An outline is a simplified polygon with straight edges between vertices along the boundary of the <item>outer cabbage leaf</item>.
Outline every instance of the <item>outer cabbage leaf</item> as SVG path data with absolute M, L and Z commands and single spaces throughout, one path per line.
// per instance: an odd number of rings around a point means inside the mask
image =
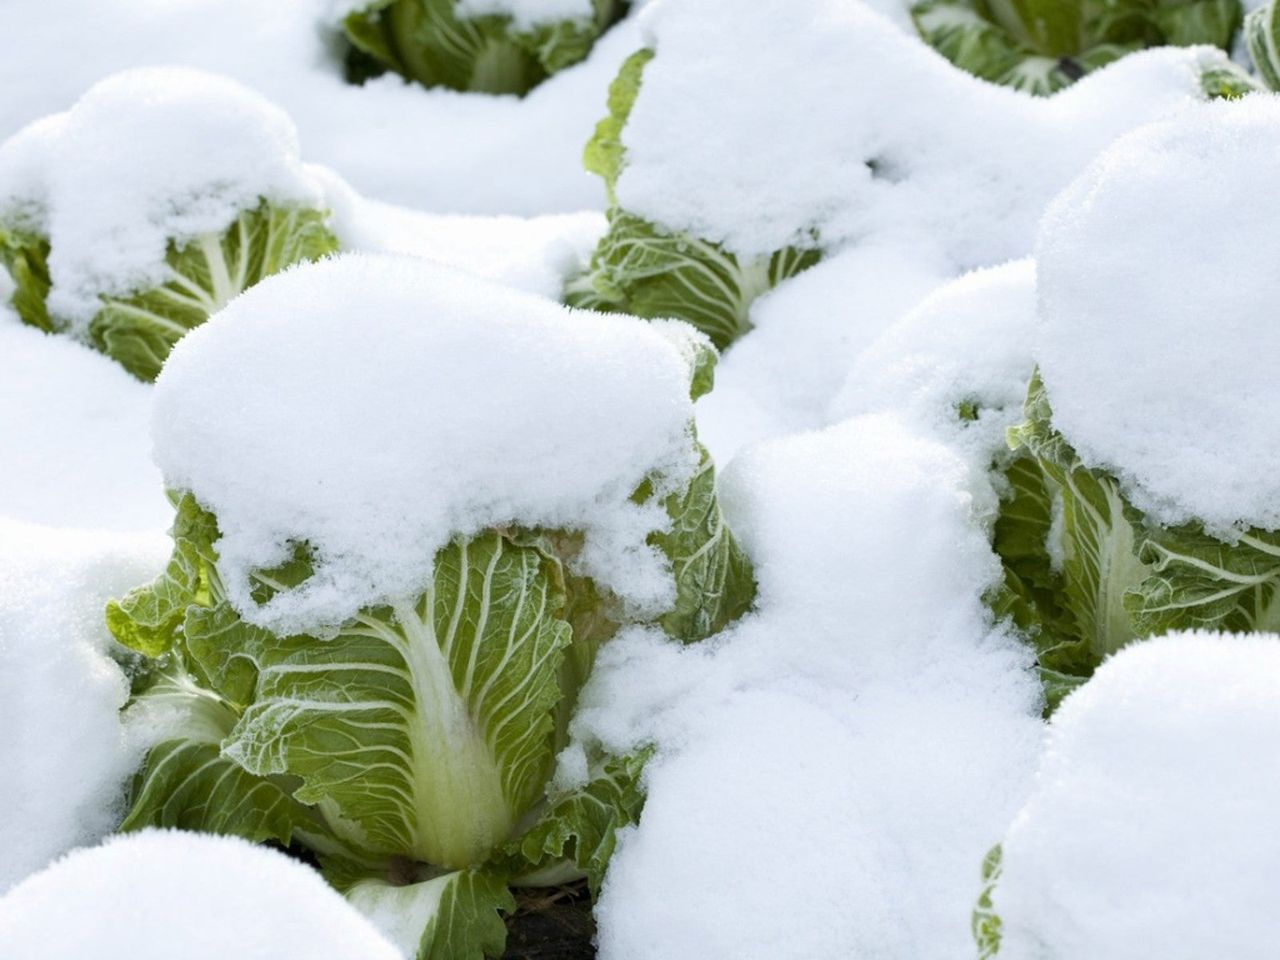
M 409 958 L 416 960 L 480 960 L 484 957 L 501 957 L 505 948 L 506 930 L 501 914 L 514 912 L 516 904 L 503 875 L 487 870 L 462 870 L 421 881 L 397 885 L 382 879 L 343 880 L 327 870 L 332 883 L 345 893 L 349 901 L 363 913 Z
M 1196 524 L 1151 530 L 1141 548 L 1142 558 L 1150 567 L 1151 573 L 1125 600 L 1136 629 L 1146 636 L 1177 630 L 1201 629 L 1237 633 L 1280 631 L 1280 533 L 1252 530 L 1240 534 L 1235 541 L 1229 543 L 1208 534 Z
M 92 319 L 88 334 L 93 345 L 113 358 L 141 380 L 154 380 L 176 342 L 248 287 L 290 265 L 336 252 L 339 244 L 325 225 L 326 213 L 301 207 L 277 207 L 264 202 L 254 209 L 243 213 L 221 234 L 206 234 L 180 246 L 170 243 L 165 259 L 173 274 L 166 284 L 122 298 L 104 298 L 104 308 Z
M 443 86 L 462 91 L 496 94 L 524 94 L 554 73 L 585 58 L 598 36 L 617 18 L 619 4 L 614 0 L 592 0 L 593 16 L 584 20 L 561 20 L 525 29 L 517 28 L 508 16 L 459 17 L 456 12 L 457 0 L 376 0 L 346 16 L 342 24 L 352 45 L 382 66 L 429 87 Z
M 1089 0 L 1069 4 L 1056 0 L 924 0 L 912 6 L 912 17 L 921 36 L 953 64 L 979 77 L 1037 95 L 1049 95 L 1078 80 L 1081 76 L 1136 50 L 1159 45 L 1193 46 L 1207 43 L 1229 51 L 1243 14 L 1239 0 Z M 1205 87 L 1211 92 L 1220 81 L 1214 80 Z
M 1275 0 L 1251 11 L 1245 21 L 1244 34 L 1248 50 L 1259 77 L 1269 90 L 1280 91 L 1280 7 Z
M 984 860 L 981 874 L 983 886 L 971 917 L 971 929 L 978 949 L 977 960 L 990 960 L 998 954 L 1001 941 L 1002 921 L 993 909 L 992 894 L 1001 874 L 1002 848 L 998 845 L 989 851 Z
M 532 826 L 517 840 L 508 845 L 498 860 L 514 878 L 513 884 L 519 886 L 543 886 L 579 876 L 587 877 L 593 898 L 598 894 L 609 861 L 616 846 L 618 829 L 638 822 L 645 800 L 638 781 L 650 752 L 645 751 L 635 755 L 598 761 L 586 784 L 548 799 L 545 809 Z
M 660 618 L 660 624 L 669 635 L 684 642 L 694 642 L 710 636 L 748 611 L 754 602 L 756 587 L 750 562 L 725 522 L 716 493 L 716 474 L 710 454 L 703 448 L 700 465 L 685 491 L 668 499 L 667 508 L 672 520 L 671 530 L 653 535 L 650 540 L 671 559 L 676 583 L 675 607 Z
M 1025 422 L 1010 431 L 1011 444 L 1024 452 L 1006 471 L 1010 489 L 995 528 L 994 546 L 1004 565 L 1004 582 L 987 599 L 997 616 L 1011 618 L 1035 646 L 1050 709 L 1090 675 L 1101 660 L 1132 640 L 1175 630 L 1200 629 L 1240 633 L 1280 631 L 1280 533 L 1251 529 L 1212 534 L 1196 521 L 1169 528 L 1149 520 L 1126 500 L 1116 479 L 1106 471 L 1086 466 L 1054 426 L 1048 397 L 1037 373 L 1029 386 Z
M 641 86 L 643 70 L 655 54 L 645 49 L 629 57 L 610 86 L 607 115 L 599 124 L 584 151 L 584 167 L 604 178 L 609 198 L 608 229 L 595 250 L 587 273 L 569 280 L 563 297 L 570 306 L 606 311 L 621 311 L 647 318 L 672 317 L 687 321 L 704 333 L 722 350 L 750 329 L 749 308 L 758 297 L 786 279 L 817 263 L 822 256 L 815 243 L 812 248 L 788 247 L 763 256 L 742 258 L 711 242 L 683 232 L 669 230 L 626 211 L 618 204 L 614 188 L 626 160 L 621 135 Z
M 296 795 L 305 802 L 329 801 L 364 833 L 370 852 L 403 855 L 452 870 L 476 864 L 507 837 L 519 816 L 540 797 L 553 759 L 553 714 L 561 695 L 556 676 L 571 630 L 556 614 L 565 602 L 558 563 L 548 554 L 492 531 L 469 541 L 456 541 L 437 555 L 432 585 L 414 601 L 362 611 L 332 638 L 278 637 L 265 631 L 247 632 L 238 655 L 252 662 L 259 676 L 256 695 L 224 745 L 224 753 L 256 775 L 291 774 L 304 781 Z
M 1061 562 L 1061 586 L 1059 602 L 1066 615 L 1055 630 L 1048 623 L 1036 643 L 1041 667 L 1060 673 L 1087 677 L 1101 660 L 1137 636 L 1125 606 L 1125 592 L 1140 585 L 1149 570 L 1139 555 L 1143 524 L 1142 516 L 1126 502 L 1114 477 L 1086 467 L 1063 437 L 1051 426 L 1051 407 L 1038 373 L 1030 384 L 1026 406 L 1027 422 L 1011 431 L 1011 441 L 1035 455 L 1058 500 L 1061 517 L 1048 534 L 1056 543 Z
M 215 519 L 188 494 L 175 497 L 175 520 L 170 532 L 174 542 L 174 550 L 166 570 L 151 583 L 133 590 L 121 600 L 108 602 L 106 613 L 107 627 L 119 643 L 148 657 L 157 657 L 173 649 L 189 607 L 196 604 L 207 605 L 212 602 L 211 592 L 215 578 L 213 544 L 218 535 Z
M 51 285 L 48 263 L 50 247 L 46 240 L 29 232 L 0 230 L 0 261 L 8 271 L 15 284 L 11 302 L 20 319 L 27 324 L 49 333 L 56 332 L 57 327 L 49 316 L 46 301 Z

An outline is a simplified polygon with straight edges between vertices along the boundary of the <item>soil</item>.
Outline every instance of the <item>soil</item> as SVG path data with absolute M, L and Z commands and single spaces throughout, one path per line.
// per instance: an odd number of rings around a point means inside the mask
M 508 939 L 504 960 L 593 960 L 595 928 L 591 910 L 591 902 L 585 882 L 546 890 L 517 891 L 517 911 L 507 919 Z

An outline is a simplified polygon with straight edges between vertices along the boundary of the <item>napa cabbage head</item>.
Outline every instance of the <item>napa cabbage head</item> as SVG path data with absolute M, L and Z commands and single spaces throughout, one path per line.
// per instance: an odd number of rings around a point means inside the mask
M 510 886 L 559 884 L 580 877 L 598 889 L 620 828 L 637 820 L 643 801 L 638 779 L 647 755 L 588 755 L 588 770 L 572 784 L 551 786 L 556 757 L 568 742 L 569 718 L 601 644 L 632 619 L 619 599 L 578 571 L 574 562 L 584 543 L 580 531 L 504 527 L 456 537 L 436 554 L 431 577 L 415 595 L 360 610 L 331 633 L 280 635 L 248 622 L 232 604 L 219 571 L 218 519 L 189 492 L 176 491 L 172 558 L 158 578 L 107 607 L 111 634 L 138 657 L 128 716 L 154 740 L 134 779 L 123 831 L 155 826 L 231 834 L 303 847 L 319 862 L 327 878 L 396 940 L 408 956 L 470 958 L 500 955 L 505 935 L 501 914 L 514 908 Z M 699 447 L 700 468 L 675 492 L 654 477 L 634 492 L 637 502 L 658 500 L 671 522 L 649 540 L 670 562 L 676 598 L 653 624 L 681 642 L 698 642 L 750 608 L 756 591 L 749 562 L 721 517 L 711 459 Z M 285 563 L 252 574 L 252 599 L 259 604 L 306 581 L 314 571 L 308 546 L 299 543 Z M 710 389 L 713 354 L 700 340 L 689 359 L 692 395 Z
M 978 77 L 1038 95 L 1053 94 L 1086 74 L 1136 50 L 1162 45 L 1189 46 L 1207 44 L 1229 51 L 1244 14 L 1239 0 L 1094 0 L 1066 3 L 1055 0 L 924 0 L 913 5 L 910 13 L 920 35 L 952 63 Z M 1243 76 L 1234 76 L 1235 84 L 1248 84 Z
M 644 69 L 656 54 L 646 48 L 629 57 L 608 90 L 608 114 L 598 125 L 584 152 L 584 166 L 604 180 L 608 198 L 608 227 L 592 256 L 588 271 L 569 280 L 564 293 L 565 302 L 573 306 L 608 311 L 620 311 L 647 318 L 672 317 L 687 321 L 707 336 L 722 350 L 750 330 L 749 312 L 754 300 L 786 279 L 817 263 L 822 258 L 816 243 L 808 247 L 787 247 L 761 256 L 741 256 L 689 232 L 670 229 L 627 211 L 618 201 L 615 186 L 626 161 L 622 134 L 643 82 Z
M 523 23 L 502 12 L 473 13 L 459 0 L 373 0 L 349 12 L 342 22 L 347 37 L 357 51 L 376 69 L 391 70 L 428 87 L 440 86 L 468 92 L 523 95 L 551 75 L 583 59 L 601 33 L 620 15 L 621 0 L 587 0 L 580 16 Z
M 1113 473 L 1086 463 L 1054 424 L 1050 394 L 1037 373 L 1029 385 L 1024 421 L 1008 432 L 1015 457 L 1004 473 L 1007 490 L 994 530 L 994 545 L 1005 570 L 1002 584 L 988 599 L 997 614 L 1011 619 L 1034 643 L 1050 711 L 1069 692 L 1087 680 L 1102 661 L 1135 640 L 1178 630 L 1210 630 L 1237 633 L 1276 632 L 1280 627 L 1280 532 L 1252 528 L 1224 531 L 1194 519 L 1176 526 L 1165 525 L 1136 508 Z
M 240 212 L 226 229 L 168 243 L 165 256 L 168 279 L 159 285 L 121 295 L 105 293 L 83 336 L 93 347 L 115 360 L 141 380 L 155 380 L 175 343 L 240 293 L 265 277 L 296 263 L 315 260 L 338 250 L 338 241 L 327 225 L 328 213 L 321 209 L 261 201 L 256 207 Z M 12 305 L 22 320 L 47 332 L 67 331 L 71 325 L 49 312 L 48 297 L 51 287 L 49 260 L 52 249 L 48 239 L 35 231 L 0 228 L 0 258 L 15 283 Z

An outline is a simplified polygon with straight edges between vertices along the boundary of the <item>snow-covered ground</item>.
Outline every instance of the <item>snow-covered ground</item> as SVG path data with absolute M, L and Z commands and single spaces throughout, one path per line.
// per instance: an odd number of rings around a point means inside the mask
M 456 788 L 491 817 L 504 843 L 548 813 L 525 794 L 588 789 L 605 760 L 645 756 L 640 822 L 622 820 L 595 907 L 602 960 L 959 960 L 981 954 L 1011 960 L 1264 958 L 1274 952 L 1280 833 L 1273 824 L 1280 647 L 1280 391 L 1274 384 L 1280 97 L 1207 102 L 1201 75 L 1227 62 L 1211 47 L 1140 50 L 1043 99 L 965 75 L 920 41 L 898 0 L 655 0 L 636 4 L 577 62 L 520 98 L 427 89 L 389 73 L 357 86 L 344 80 L 341 0 L 10 0 L 0 4 L 0 232 L 13 276 L 0 269 L 0 957 L 252 957 L 480 957 L 509 882 L 545 873 L 501 859 L 405 868 L 440 839 L 427 814 Z M 183 726 L 122 707 L 155 688 L 176 703 L 220 788 L 250 776 L 275 806 L 203 826 L 305 848 L 335 887 L 392 875 L 364 897 L 373 926 L 303 863 L 241 841 L 154 830 L 112 838 L 140 793 L 168 783 L 145 759 Z M 741 302 L 748 331 L 719 355 L 709 393 L 710 341 L 688 324 L 565 308 L 565 284 L 595 269 L 674 271 L 661 257 L 707 247 L 734 264 L 711 284 Z M 221 268 L 256 257 L 219 239 L 260 210 L 311 213 L 337 257 L 289 267 L 245 292 Z M 104 304 L 171 328 L 156 292 L 213 315 L 179 342 L 153 386 L 117 365 L 99 325 Z M 586 0 L 466 0 L 459 16 L 508 15 L 524 27 L 591 14 Z M 586 173 L 582 149 L 609 110 L 626 122 L 592 143 L 623 157 L 616 183 Z M 751 269 L 783 250 L 812 252 L 817 264 L 776 284 Z M 607 245 L 628 217 L 651 232 L 619 269 Z M 608 89 L 629 55 L 649 49 L 638 90 Z M 467 546 L 487 535 L 500 545 L 471 580 Z M 555 825 L 584 850 L 582 803 Z M 671 628 L 699 589 L 698 635 Z M 464 740 L 470 768 L 441 758 Z M 360 740 L 404 723 L 405 739 Z

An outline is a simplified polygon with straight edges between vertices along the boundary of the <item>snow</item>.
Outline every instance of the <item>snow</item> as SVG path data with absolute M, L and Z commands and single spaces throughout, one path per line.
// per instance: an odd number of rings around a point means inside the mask
M 93 86 L 63 117 L 43 120 L 24 130 L 0 151 L 0 219 L 18 211 L 21 226 L 51 241 L 49 311 L 82 334 L 101 306 L 99 295 L 124 295 L 164 283 L 170 275 L 164 260 L 169 241 L 180 245 L 202 234 L 221 232 L 242 212 L 256 207 L 262 199 L 281 205 L 318 206 L 321 194 L 301 165 L 296 130 L 286 114 L 250 89 L 220 77 L 192 70 L 166 68 L 125 71 Z
M 529 29 L 562 21 L 592 21 L 595 15 L 592 0 L 458 0 L 454 13 L 460 18 L 471 18 L 489 15 L 504 15 L 512 18 L 513 24 L 517 29 Z
M 40 524 L 130 532 L 163 532 L 172 518 L 172 508 L 165 497 L 161 475 L 151 462 L 148 429 L 151 388 L 135 380 L 114 362 L 67 338 L 49 335 L 21 324 L 8 309 L 0 306 L 0 465 L 0 516 Z
M 177 832 L 145 831 L 74 853 L 0 898 L 0 951 L 11 960 L 62 960 L 73 956 L 101 960 L 166 960 L 177 955 L 189 960 L 264 959 L 305 956 L 311 960 L 401 960 L 401 954 L 311 869 L 283 855 L 238 839 Z
M 93 83 L 118 70 L 140 66 L 181 65 L 220 73 L 246 84 L 284 109 L 296 123 L 307 159 L 336 169 L 363 194 L 433 212 L 526 215 L 599 208 L 605 200 L 600 182 L 581 168 L 581 150 L 604 111 L 607 87 L 622 61 L 640 44 L 633 23 L 620 24 L 598 43 L 587 60 L 555 75 L 522 99 L 424 89 L 391 74 L 356 87 L 343 80 L 343 46 L 326 0 L 8 0 L 0 5 L 0 75 L 6 94 L 0 104 L 0 138 L 44 115 L 65 109 Z
M 558 300 L 568 279 L 585 271 L 595 246 L 607 227 L 603 213 L 593 211 L 532 217 L 447 215 L 426 213 L 362 197 L 335 173 L 323 167 L 312 167 L 311 174 L 323 185 L 326 209 L 333 211 L 329 226 L 345 250 L 373 253 L 394 253 L 414 255 L 464 269 L 500 283 Z
M 728 349 L 717 369 L 715 390 L 698 402 L 699 434 L 718 461 L 726 464 L 732 455 L 749 443 L 829 424 L 828 408 L 856 357 L 879 333 L 954 272 L 943 259 L 911 246 L 885 243 L 852 247 L 829 257 L 759 298 L 752 304 L 749 319 L 755 329 Z
M 577 311 L 414 258 L 351 256 L 290 269 L 257 285 L 179 343 L 156 386 L 153 425 L 156 458 L 170 487 L 189 490 L 218 517 L 220 566 L 234 602 L 245 617 L 283 633 L 332 627 L 370 603 L 416 594 L 429 579 L 433 555 L 451 537 L 511 523 L 582 529 L 588 534 L 585 558 L 598 578 L 642 609 L 661 612 L 675 596 L 670 571 L 644 538 L 667 521 L 660 503 L 633 504 L 629 497 L 646 476 L 659 475 L 677 489 L 696 464 L 688 429 L 692 418 L 688 359 L 669 329 L 631 318 Z M 249 597 L 248 573 L 281 563 L 293 542 L 312 546 L 318 569 L 309 581 L 259 607 Z
M 1280 835 L 1274 814 L 1280 798 L 1280 767 L 1258 755 L 1280 739 L 1280 638 L 1270 634 L 1242 637 L 1189 632 L 1132 645 L 1104 663 L 1087 685 L 1069 697 L 1054 717 L 1035 790 L 1003 839 L 1003 873 L 995 890 L 994 905 L 1003 922 L 1002 958 L 1129 960 L 1138 957 L 1196 960 L 1213 955 L 1255 960 L 1273 956 L 1280 926 L 1273 899 L 1280 886 Z
M 1273 266 L 1280 253 L 1269 186 L 1280 173 L 1280 98 L 1260 94 L 1236 103 L 1207 104 L 1134 133 L 1098 159 L 1056 202 L 1046 215 L 1038 245 L 1041 324 L 1040 364 L 1057 426 L 1086 462 L 1115 471 L 1135 504 L 1165 525 L 1194 518 L 1221 530 L 1239 524 L 1280 528 L 1280 476 L 1275 469 L 1274 452 L 1280 445 L 1280 392 L 1275 388 L 1274 359 L 1280 355 L 1280 331 L 1269 317 L 1280 291 Z
M 1023 402 L 1035 363 L 1036 307 L 1036 273 L 1034 260 L 1026 259 L 973 272 L 931 293 L 860 353 L 831 409 L 834 419 L 879 411 L 895 411 L 923 433 L 969 455 L 973 469 L 980 470 L 1009 456 L 1005 430 L 1023 421 Z M 977 420 L 967 421 L 959 415 L 962 403 L 976 408 Z
M 0 850 L 0 893 L 73 846 L 96 841 L 117 824 L 125 784 L 138 759 L 127 746 L 117 714 L 129 691 L 125 675 L 106 653 L 110 641 L 101 614 L 107 600 L 150 578 L 165 561 L 170 545 L 163 535 L 122 535 L 51 529 L 0 519 L 0 728 L 5 732 L 0 739 Z M 0 945 L 5 942 L 4 922 L 0 919 Z M 0 946 L 4 957 L 16 955 Z
M 1197 65 L 1213 55 L 1204 49 L 1164 48 L 1129 56 L 1050 99 L 1036 98 L 972 78 L 862 4 L 840 0 L 755 0 L 745 16 L 740 0 L 661 0 L 648 6 L 641 17 L 646 43 L 657 55 L 645 68 L 641 89 L 622 136 L 627 158 L 616 188 L 620 205 L 631 213 L 748 255 L 769 253 L 790 245 L 811 246 L 814 232 L 823 247 L 879 239 L 938 249 L 963 269 L 1027 255 L 1042 208 L 1096 153 L 1123 132 L 1201 98 Z
M 619 752 L 653 741 L 659 751 L 646 770 L 648 798 L 642 821 L 616 852 L 597 912 L 602 960 L 664 960 L 696 956 L 806 960 L 818 956 L 933 958 L 971 954 L 968 927 L 982 856 L 1025 796 L 1040 742 L 1039 693 L 1023 647 L 990 622 L 979 598 L 999 574 L 981 526 L 995 500 L 986 478 L 933 440 L 915 436 L 892 417 L 874 416 L 756 446 L 740 455 L 725 473 L 722 500 L 755 565 L 760 591 L 757 613 L 707 644 L 680 648 L 653 632 L 629 630 L 604 648 L 576 725 L 580 737 Z

